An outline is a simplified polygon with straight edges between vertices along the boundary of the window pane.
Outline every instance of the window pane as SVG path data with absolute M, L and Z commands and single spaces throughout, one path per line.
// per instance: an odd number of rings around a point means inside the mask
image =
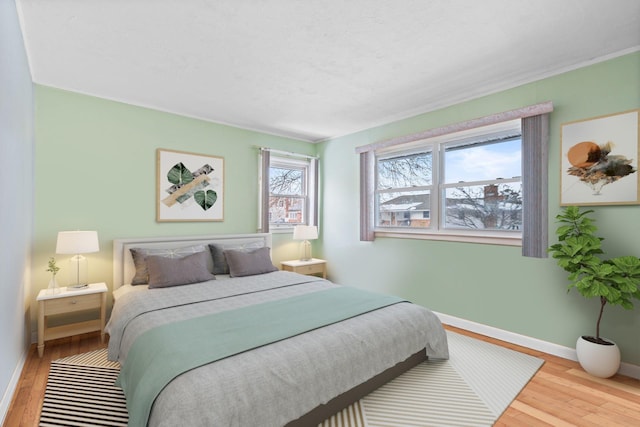
M 404 188 L 415 186 L 424 186 L 431 185 L 432 181 L 432 156 L 431 152 L 424 152 L 415 154 L 379 159 L 377 165 L 377 174 L 378 180 L 377 185 L 377 189 Z
M 271 166 L 269 174 L 269 188 L 270 194 L 283 195 L 304 195 L 303 191 L 304 187 L 303 182 L 303 169 L 272 167 Z
M 492 180 L 517 177 L 521 176 L 521 140 L 519 136 L 518 138 L 497 142 L 448 147 L 445 150 L 444 161 L 445 183 L 451 183 L 477 181 Z
M 520 230 L 522 226 L 522 187 L 520 182 L 504 184 L 495 184 L 480 186 L 472 186 L 449 188 L 445 190 L 445 205 L 444 209 L 445 227 L 450 228 L 497 230 Z
M 275 197 L 271 196 L 269 200 L 269 223 L 276 225 L 289 225 L 304 224 L 304 204 L 305 198 L 289 197 Z
M 397 227 L 430 228 L 430 191 L 420 191 L 418 192 L 406 192 L 378 193 L 378 211 L 377 226 L 382 227 Z

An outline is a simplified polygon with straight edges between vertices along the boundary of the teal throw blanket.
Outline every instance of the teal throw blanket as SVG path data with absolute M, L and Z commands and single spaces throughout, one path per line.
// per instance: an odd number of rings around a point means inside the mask
M 140 335 L 129 352 L 116 384 L 124 389 L 129 413 L 129 426 L 146 426 L 153 402 L 166 385 L 176 377 L 183 373 L 206 364 L 344 320 L 361 314 L 404 301 L 398 297 L 379 294 L 348 287 L 338 287 L 222 312 L 156 327 Z

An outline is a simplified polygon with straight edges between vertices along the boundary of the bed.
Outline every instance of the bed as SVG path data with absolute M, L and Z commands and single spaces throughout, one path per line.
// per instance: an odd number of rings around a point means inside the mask
M 396 376 L 428 358 L 448 358 L 448 351 L 445 332 L 438 318 L 428 309 L 396 298 L 336 284 L 322 278 L 277 270 L 270 261 L 271 234 L 251 234 L 131 239 L 114 240 L 114 308 L 106 330 L 110 336 L 108 358 L 120 362 L 122 369 L 119 383 L 125 391 L 131 426 L 295 426 L 316 425 Z M 142 272 L 148 284 L 131 285 L 140 281 Z

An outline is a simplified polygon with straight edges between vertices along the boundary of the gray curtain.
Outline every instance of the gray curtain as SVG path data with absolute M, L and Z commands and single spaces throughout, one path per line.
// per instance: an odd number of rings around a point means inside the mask
M 260 190 L 261 192 L 261 201 L 260 232 L 267 233 L 269 232 L 269 181 L 270 159 L 270 152 L 267 150 L 261 150 L 261 167 L 262 185 Z
M 522 256 L 541 258 L 547 258 L 548 236 L 548 153 L 549 131 L 549 113 L 522 118 L 522 162 L 523 184 L 523 217 Z
M 318 226 L 318 219 L 319 183 L 318 158 L 314 158 L 310 160 L 310 167 L 311 171 L 314 175 L 313 183 L 314 183 L 313 193 L 316 201 L 313 205 L 313 212 L 310 212 L 310 216 L 311 224 L 308 225 L 314 225 Z
M 373 241 L 375 236 L 374 233 L 374 174 L 375 163 L 373 151 L 360 152 L 360 241 Z

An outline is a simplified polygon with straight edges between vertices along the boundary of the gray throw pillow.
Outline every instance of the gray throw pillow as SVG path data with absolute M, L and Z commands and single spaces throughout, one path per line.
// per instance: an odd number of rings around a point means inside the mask
M 191 284 L 211 280 L 215 280 L 215 276 L 208 270 L 206 258 L 210 256 L 207 252 L 199 252 L 180 258 L 169 258 L 161 256 L 147 256 L 146 261 L 149 274 L 149 288 L 157 288 Z
M 242 244 L 234 243 L 221 243 L 209 244 L 209 248 L 213 262 L 213 268 L 212 272 L 215 274 L 228 274 L 230 273 L 228 264 L 224 254 L 224 250 L 234 250 L 244 252 L 249 252 L 265 246 L 262 242 L 253 242 Z
M 206 251 L 206 247 L 203 245 L 195 245 L 176 248 L 131 248 L 130 250 L 133 260 L 135 268 L 135 274 L 131 282 L 132 285 L 143 285 L 148 283 L 149 277 L 146 260 L 147 256 L 160 256 L 168 258 L 180 258 L 198 252 L 202 252 Z M 207 263 L 211 273 L 213 270 L 213 262 L 210 258 Z
M 225 250 L 224 252 L 231 277 L 239 277 L 268 273 L 279 270 L 272 264 L 270 256 L 270 249 L 266 247 L 263 247 L 249 252 L 234 250 Z

